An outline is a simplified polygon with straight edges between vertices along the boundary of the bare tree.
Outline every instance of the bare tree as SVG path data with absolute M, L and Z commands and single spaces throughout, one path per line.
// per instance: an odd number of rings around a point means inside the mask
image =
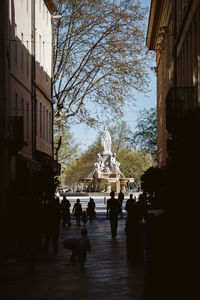
M 133 97 L 128 97 L 134 90 L 143 91 L 147 88 L 148 70 L 148 64 L 149 60 L 144 40 L 145 28 L 145 17 L 148 9 L 141 7 L 140 1 L 134 0 L 65 0 L 57 0 L 58 13 L 61 15 L 61 19 L 55 19 L 54 33 L 55 41 L 54 47 L 53 84 L 53 96 L 57 120 L 70 121 L 75 120 L 93 126 L 98 119 L 99 113 L 103 118 L 118 117 L 123 115 L 123 106 L 126 101 L 133 101 Z

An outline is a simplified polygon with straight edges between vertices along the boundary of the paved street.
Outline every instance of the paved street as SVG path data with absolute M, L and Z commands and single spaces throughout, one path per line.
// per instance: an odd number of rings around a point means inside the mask
M 50 257 L 46 259 L 40 256 L 37 266 L 35 273 L 28 273 L 28 262 L 24 260 L 12 264 L 8 264 L 1 266 L 1 278 L 0 299 L 5 300 L 41 300 L 92 299 L 113 300 L 120 299 L 127 300 L 131 299 L 138 300 L 142 299 L 143 290 L 144 264 L 131 265 L 127 264 L 126 253 L 126 244 L 124 228 L 125 224 L 125 219 L 119 220 L 118 235 L 116 240 L 111 239 L 109 220 L 98 218 L 92 223 L 87 222 L 88 235 L 91 242 L 92 252 L 89 254 L 84 269 L 77 264 L 73 265 L 70 261 L 71 252 L 63 247 L 62 242 L 67 238 L 76 237 L 80 236 L 81 227 L 76 226 L 75 220 L 72 220 L 72 226 L 68 228 L 61 227 L 59 246 L 59 252 L 55 258 L 50 251 Z

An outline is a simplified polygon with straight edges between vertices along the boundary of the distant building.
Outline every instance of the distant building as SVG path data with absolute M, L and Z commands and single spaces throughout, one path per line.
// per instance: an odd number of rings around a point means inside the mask
M 52 0 L 0 0 L 0 24 L 1 28 L 0 39 L 0 63 L 1 67 L 0 72 L 0 155 L 1 174 L 2 178 L 0 185 L 1 194 L 0 207 L 1 220 L 5 220 L 7 213 L 6 208 L 7 199 L 14 196 L 16 198 L 21 194 L 40 194 L 44 193 L 48 195 L 52 194 L 53 190 L 53 183 L 55 172 L 58 172 L 60 165 L 54 160 L 53 149 L 53 110 L 51 81 L 52 75 L 52 45 L 53 41 L 52 32 L 52 14 L 56 12 L 56 3 Z
M 184 135 L 184 131 L 190 119 L 195 117 L 198 112 L 200 105 L 200 0 L 152 0 L 147 35 L 147 45 L 150 50 L 156 51 L 156 65 L 155 70 L 157 74 L 157 102 L 158 124 L 158 161 L 160 166 L 165 163 L 178 140 Z

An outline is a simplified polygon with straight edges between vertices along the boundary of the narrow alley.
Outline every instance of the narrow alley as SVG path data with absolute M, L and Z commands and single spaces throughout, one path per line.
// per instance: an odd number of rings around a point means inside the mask
M 28 273 L 28 261 L 24 260 L 18 261 L 12 264 L 4 265 L 1 269 L 1 282 L 0 295 L 2 300 L 47 300 L 86 299 L 113 300 L 120 299 L 127 300 L 131 299 L 138 300 L 143 299 L 144 264 L 134 264 L 130 265 L 127 263 L 126 250 L 125 219 L 119 220 L 118 227 L 118 234 L 116 239 L 112 241 L 109 220 L 101 218 L 97 219 L 91 223 L 87 222 L 88 236 L 90 239 L 92 251 L 88 255 L 86 264 L 83 268 L 78 264 L 72 264 L 70 260 L 71 255 L 71 251 L 64 248 L 63 242 L 66 238 L 79 237 L 83 226 L 77 227 L 73 219 L 71 227 L 61 227 L 59 246 L 59 251 L 56 258 L 50 250 L 48 259 L 44 257 L 39 257 L 35 273 Z

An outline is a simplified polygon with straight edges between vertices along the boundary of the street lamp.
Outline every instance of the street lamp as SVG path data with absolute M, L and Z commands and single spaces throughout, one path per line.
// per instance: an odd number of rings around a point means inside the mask
M 52 19 L 60 19 L 61 17 L 61 15 L 52 15 Z

